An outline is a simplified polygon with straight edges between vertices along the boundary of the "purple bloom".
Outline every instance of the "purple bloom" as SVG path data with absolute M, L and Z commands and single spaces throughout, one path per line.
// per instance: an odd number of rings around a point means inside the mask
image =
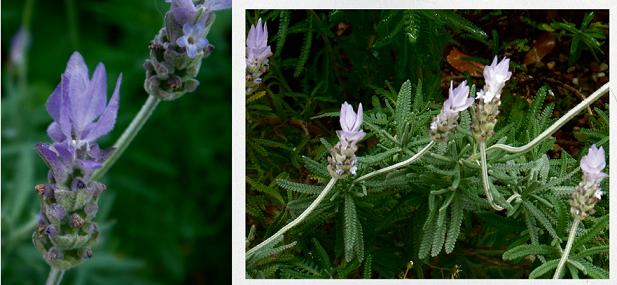
M 583 172 L 583 180 L 593 183 L 600 183 L 602 179 L 608 175 L 602 172 L 606 165 L 604 148 L 597 148 L 595 144 L 590 147 L 588 154 L 582 158 L 580 162 L 580 166 Z
M 270 46 L 269 47 L 267 43 L 268 39 L 268 32 L 266 22 L 262 26 L 262 21 L 260 17 L 256 26 L 252 24 L 249 31 L 246 43 L 247 51 L 246 49 L 247 64 L 252 65 L 259 66 L 264 64 L 267 64 L 267 60 L 272 54 Z
M 74 52 L 68 61 L 66 69 L 62 75 L 61 81 L 48 99 L 47 104 L 47 110 L 54 120 L 47 130 L 49 136 L 57 143 L 67 143 L 74 147 L 79 148 L 85 144 L 89 149 L 89 144 L 112 130 L 115 123 L 119 102 L 119 91 L 122 75 L 119 76 L 111 99 L 107 103 L 107 83 L 104 64 L 99 63 L 90 79 L 89 71 L 82 57 L 78 52 Z
M 340 113 L 340 122 L 342 130 L 337 131 L 337 135 L 343 144 L 350 144 L 354 145 L 365 136 L 365 133 L 360 129 L 363 121 L 363 113 L 362 104 L 360 103 L 358 107 L 358 113 L 354 112 L 353 107 L 345 101 L 342 105 Z
M 451 85 L 449 91 L 449 97 L 444 103 L 444 111 L 449 112 L 459 112 L 463 111 L 469 107 L 473 103 L 474 99 L 469 97 L 469 88 L 466 81 L 464 81 L 458 85 L 456 89 L 453 89 L 453 81 L 451 81 Z
M 464 81 L 457 86 L 457 88 L 453 89 L 453 81 L 451 81 L 451 85 L 449 91 L 449 95 L 448 99 L 444 101 L 443 108 L 439 115 L 434 118 L 430 126 L 430 130 L 436 130 L 440 124 L 444 123 L 451 119 L 455 120 L 458 119 L 458 113 L 463 111 L 473 104 L 474 99 L 469 97 L 469 88 L 466 81 Z
M 11 42 L 10 55 L 10 61 L 14 64 L 19 66 L 24 64 L 25 60 L 25 54 L 30 44 L 30 35 L 28 31 L 24 27 L 20 27 L 18 31 L 14 36 Z
M 181 25 L 188 23 L 193 23 L 198 11 L 192 0 L 168 0 L 165 2 L 171 3 L 170 11 L 174 17 L 177 22 Z
M 510 79 L 512 74 L 509 70 L 509 58 L 505 57 L 498 64 L 497 60 L 497 56 L 495 56 L 493 61 L 490 66 L 485 66 L 483 73 L 485 81 L 485 85 L 484 89 L 478 92 L 477 97 L 479 99 L 483 99 L 484 103 L 488 103 L 492 101 L 495 97 L 499 99 L 502 90 L 505 85 L 505 82 Z
M 176 40 L 176 44 L 181 47 L 185 48 L 189 57 L 194 58 L 200 50 L 208 46 L 208 41 L 205 37 L 205 27 L 199 24 L 193 25 L 185 23 L 183 27 L 183 31 L 184 35 Z

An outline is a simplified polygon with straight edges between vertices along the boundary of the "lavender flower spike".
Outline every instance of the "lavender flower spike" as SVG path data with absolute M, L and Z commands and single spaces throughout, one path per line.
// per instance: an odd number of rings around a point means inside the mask
M 593 184 L 598 184 L 608 175 L 602 172 L 606 165 L 605 158 L 605 153 L 603 147 L 597 148 L 595 144 L 590 147 L 588 154 L 581 159 L 580 166 L 583 173 L 583 180 Z
M 598 148 L 595 144 L 590 147 L 588 154 L 581 159 L 580 166 L 583 173 L 583 180 L 577 185 L 570 198 L 571 214 L 576 217 L 582 220 L 595 212 L 594 208 L 596 203 L 600 200 L 603 193 L 600 188 L 600 182 L 608 175 L 602 172 L 606 165 L 605 158 L 605 153 L 602 147 Z
M 198 24 L 192 25 L 188 23 L 184 23 L 183 30 L 184 34 L 182 37 L 178 38 L 176 42 L 178 46 L 186 48 L 187 54 L 190 58 L 195 58 L 198 52 L 207 47 L 209 43 L 205 36 L 205 27 Z
M 348 174 L 355 175 L 357 170 L 357 160 L 355 153 L 357 150 L 357 142 L 361 140 L 366 134 L 361 130 L 361 125 L 363 121 L 363 111 L 361 103 L 359 104 L 357 113 L 354 111 L 352 106 L 346 102 L 344 102 L 341 107 L 340 116 L 340 122 L 342 130 L 337 130 L 337 136 L 339 137 L 339 141 L 330 151 L 331 156 L 328 159 L 329 164 L 327 168 L 332 177 L 338 179 L 347 176 Z
M 267 43 L 268 37 L 268 33 L 267 24 L 262 22 L 260 17 L 256 26 L 252 24 L 249 31 L 247 39 L 247 56 L 248 64 L 256 66 L 264 64 L 267 64 L 268 59 L 272 54 L 270 46 Z
M 355 144 L 365 136 L 365 133 L 360 129 L 363 121 L 363 113 L 362 104 L 360 103 L 358 107 L 358 113 L 354 112 L 353 107 L 345 101 L 341 106 L 340 117 L 340 123 L 342 130 L 337 131 L 337 135 L 343 144 Z
M 99 137 L 106 134 L 112 130 L 115 123 L 119 100 L 119 91 L 122 75 L 118 76 L 112 98 L 107 103 L 107 83 L 105 71 L 105 67 L 102 63 L 98 64 L 91 78 L 89 78 L 89 71 L 82 57 L 78 52 L 74 52 L 68 62 L 65 71 L 62 75 L 61 81 L 48 99 L 47 104 L 47 110 L 54 120 L 47 130 L 49 136 L 57 143 L 68 143 L 77 148 L 95 141 Z
M 21 26 L 18 31 L 14 36 L 11 41 L 10 54 L 10 62 L 16 66 L 22 66 L 25 62 L 25 54 L 30 44 L 30 35 L 27 29 Z
M 119 90 L 121 79 L 119 75 L 112 98 L 107 102 L 107 85 L 104 65 L 99 63 L 91 79 L 85 61 L 78 52 L 74 52 L 68 62 L 60 83 L 47 100 L 47 109 L 54 121 L 48 128 L 48 133 L 54 144 L 36 144 L 36 150 L 49 168 L 48 183 L 36 185 L 35 189 L 38 193 L 41 206 L 41 214 L 38 226 L 32 237 L 34 245 L 53 270 L 65 270 L 76 266 L 92 255 L 91 247 L 95 244 L 99 234 L 94 220 L 100 193 L 106 189 L 105 185 L 91 179 L 94 170 L 100 168 L 110 152 L 101 150 L 95 140 L 110 131 L 114 125 L 118 108 Z
M 435 116 L 430 126 L 430 132 L 433 140 L 443 142 L 447 141 L 447 137 L 448 133 L 455 129 L 458 124 L 459 112 L 461 112 L 468 108 L 473 103 L 474 99 L 469 97 L 469 88 L 466 81 L 464 81 L 457 86 L 457 88 L 453 89 L 453 81 L 451 81 L 451 85 L 449 91 L 449 95 L 448 99 L 444 101 L 443 108 L 438 116 Z
M 269 65 L 269 57 L 273 55 L 270 47 L 267 43 L 268 39 L 268 31 L 266 23 L 262 23 L 261 17 L 258 21 L 257 25 L 251 25 L 246 42 L 246 94 L 249 95 L 258 89 L 262 81 L 262 76 L 268 69 Z
M 509 58 L 505 57 L 498 64 L 497 59 L 496 55 L 491 65 L 484 68 L 483 74 L 485 81 L 485 88 L 478 92 L 477 98 L 482 99 L 485 103 L 489 103 L 495 98 L 499 99 L 502 90 L 505 85 L 505 82 L 510 79 L 512 74 L 509 70 Z

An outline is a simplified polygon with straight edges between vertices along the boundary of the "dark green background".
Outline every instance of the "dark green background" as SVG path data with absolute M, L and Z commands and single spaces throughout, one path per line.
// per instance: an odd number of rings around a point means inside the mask
M 172 102 L 163 102 L 118 162 L 102 180 L 109 187 L 101 202 L 101 211 L 97 218 L 102 228 L 102 234 L 92 259 L 66 273 L 63 284 L 228 284 L 231 277 L 231 183 L 231 14 L 230 10 L 219 13 L 207 39 L 216 47 L 212 55 L 204 60 L 198 78 L 201 83 L 197 91 Z M 24 90 L 10 88 L 14 73 L 7 67 L 8 50 L 11 38 L 22 22 L 25 1 L 2 1 L 2 283 L 7 284 L 42 284 L 47 276 L 48 267 L 33 246 L 30 239 L 39 206 L 33 186 L 46 180 L 46 168 L 34 150 L 34 143 L 51 141 L 44 132 L 51 120 L 44 107 L 45 102 L 59 80 L 70 54 L 76 50 L 82 54 L 92 72 L 98 61 L 107 66 L 109 96 L 119 72 L 123 73 L 119 112 L 115 130 L 98 141 L 104 147 L 110 147 L 135 115 L 147 97 L 143 89 L 144 72 L 142 65 L 148 54 L 147 45 L 163 24 L 163 16 L 169 6 L 162 0 L 34 1 L 30 26 L 32 38 Z

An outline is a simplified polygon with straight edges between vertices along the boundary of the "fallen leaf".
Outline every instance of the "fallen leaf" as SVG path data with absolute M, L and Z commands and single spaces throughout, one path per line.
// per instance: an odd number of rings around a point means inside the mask
M 478 62 L 468 60 L 469 56 L 463 53 L 454 46 L 447 57 L 447 62 L 453 67 L 457 70 L 461 72 L 467 72 L 473 77 L 482 77 L 483 69 L 484 69 L 484 65 Z
M 544 33 L 536 39 L 532 48 L 526 53 L 524 60 L 524 64 L 527 65 L 534 64 L 539 62 L 555 48 L 556 44 L 556 40 L 555 36 L 551 33 Z

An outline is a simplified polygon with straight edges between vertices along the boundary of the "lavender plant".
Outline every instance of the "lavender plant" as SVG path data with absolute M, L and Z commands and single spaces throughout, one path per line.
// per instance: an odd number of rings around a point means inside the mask
M 568 237 L 563 236 L 569 212 L 578 217 L 591 211 L 601 192 L 596 192 L 604 175 L 601 171 L 604 167 L 604 151 L 592 147 L 589 154 L 580 161 L 585 176 L 574 192 L 570 185 L 576 169 L 572 169 L 572 159 L 564 152 L 560 160 L 550 160 L 546 154 L 553 141 L 550 137 L 557 129 L 598 98 L 607 93 L 608 85 L 603 86 L 551 125 L 551 104 L 540 112 L 547 89 L 541 88 L 523 125 L 523 120 L 513 121 L 496 130 L 502 94 L 511 75 L 508 57 L 498 62 L 496 56 L 492 63 L 484 68 L 485 85 L 478 93 L 464 81 L 455 89 L 451 81 L 449 95 L 439 113 L 430 110 L 430 103 L 423 101 L 419 82 L 416 95 L 412 100 L 412 84 L 408 81 L 403 84 L 393 107 L 386 99 L 384 108 L 377 99 L 373 101 L 374 110 L 364 111 L 360 104 L 357 113 L 345 101 L 339 113 L 327 113 L 322 116 L 339 116 L 341 127 L 337 134 L 339 140 L 334 146 L 322 138 L 323 148 L 330 151 L 326 163 L 318 161 L 328 154 L 319 154 L 316 161 L 305 156 L 304 162 L 312 180 L 322 183 L 329 181 L 325 186 L 302 183 L 283 178 L 275 180 L 280 188 L 300 195 L 287 201 L 291 222 L 278 221 L 279 229 L 262 242 L 246 249 L 247 271 L 253 277 L 280 276 L 290 278 L 344 278 L 363 265 L 364 276 L 371 276 L 371 264 L 380 247 L 374 244 L 367 250 L 365 242 L 384 235 L 389 237 L 388 227 L 409 215 L 413 215 L 411 245 L 401 249 L 413 263 L 423 264 L 429 256 L 436 257 L 443 251 L 448 255 L 455 251 L 465 216 L 469 213 L 484 215 L 491 211 L 506 211 L 498 218 L 503 222 L 512 220 L 513 225 L 527 228 L 512 248 L 503 254 L 504 261 L 530 255 L 544 262 L 530 274 L 531 278 L 540 277 L 557 266 L 558 259 L 547 261 L 546 257 L 560 254 L 559 243 L 567 239 L 568 243 L 561 259 L 566 261 L 570 248 L 582 245 L 603 229 L 604 222 L 596 223 L 585 238 L 576 239 L 576 218 Z M 335 254 L 343 259 L 336 271 L 321 243 L 313 238 L 310 246 L 303 244 L 303 236 L 326 238 L 323 233 L 316 233 L 314 228 L 325 223 L 335 229 L 324 234 L 336 234 Z M 575 278 L 580 272 L 594 278 L 607 277 L 607 271 L 579 258 L 573 258 L 569 270 Z M 358 142 L 366 136 L 376 140 L 377 152 L 357 157 Z M 282 251 L 292 251 L 294 247 L 302 247 L 298 251 L 311 251 L 309 259 L 299 259 Z M 577 252 L 577 257 L 606 252 L 608 247 L 602 246 L 588 251 Z M 571 195 L 572 210 L 568 212 L 563 196 Z M 276 247 L 291 232 L 293 242 Z M 391 212 L 382 209 L 379 205 L 389 205 Z M 250 240 L 254 240 L 255 231 L 252 227 Z M 514 146 L 522 141 L 529 141 L 521 146 Z M 553 245 L 542 245 L 547 240 Z M 283 261 L 275 262 L 277 255 Z
M 75 51 L 69 60 L 61 81 L 47 101 L 47 111 L 54 120 L 47 129 L 49 137 L 53 140 L 53 144 L 37 144 L 36 149 L 49 168 L 48 183 L 35 186 L 41 203 L 41 213 L 38 226 L 32 238 L 34 245 L 51 267 L 53 276 L 78 265 L 84 260 L 92 256 L 92 248 L 99 234 L 97 225 L 94 221 L 98 208 L 98 200 L 101 193 L 107 189 L 105 185 L 92 179 L 93 172 L 101 166 L 111 151 L 101 149 L 95 141 L 100 137 L 110 132 L 115 124 L 119 103 L 119 92 L 122 75 L 119 76 L 111 98 L 107 101 L 107 83 L 104 65 L 100 62 L 90 79 L 87 65 L 79 53 Z
M 214 20 L 214 11 L 231 7 L 231 1 L 211 1 L 195 3 L 190 0 L 174 0 L 165 18 L 165 25 L 150 45 L 150 58 L 145 62 L 146 78 L 144 88 L 150 96 L 138 114 L 111 149 L 103 150 L 97 144 L 97 139 L 111 131 L 115 123 L 119 104 L 120 74 L 111 98 L 107 101 L 107 84 L 104 64 L 99 64 L 90 79 L 88 69 L 81 55 L 77 51 L 72 55 L 58 85 L 47 101 L 47 111 L 54 120 L 46 130 L 53 143 L 49 144 L 37 144 L 36 149 L 49 168 L 48 183 L 35 186 L 41 203 L 41 212 L 37 228 L 32 238 L 34 244 L 51 268 L 47 284 L 57 284 L 61 281 L 64 271 L 74 267 L 93 255 L 92 249 L 99 235 L 99 229 L 94 220 L 99 207 L 98 202 L 101 194 L 107 187 L 98 181 L 120 156 L 147 120 L 160 100 L 175 100 L 186 93 L 194 91 L 199 82 L 195 79 L 199 71 L 202 59 L 209 55 L 213 48 L 205 38 Z

